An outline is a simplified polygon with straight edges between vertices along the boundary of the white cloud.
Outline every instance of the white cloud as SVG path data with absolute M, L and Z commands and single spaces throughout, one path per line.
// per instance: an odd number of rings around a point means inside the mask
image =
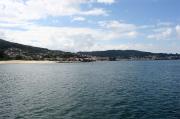
M 115 0 L 114 0 L 98 0 L 96 1 L 100 3 L 111 4 L 115 2 Z
M 118 40 L 125 38 L 127 39 L 132 38 L 137 34 L 135 31 L 120 32 L 109 29 L 102 29 L 88 28 L 68 27 L 58 27 L 42 26 L 30 24 L 27 26 L 22 24 L 22 26 L 18 26 L 26 30 L 22 30 L 2 29 L 0 30 L 6 37 L 6 39 L 11 41 L 20 43 L 28 45 L 32 45 L 40 47 L 44 47 L 46 48 L 63 50 L 68 51 L 73 51 L 88 50 L 97 49 L 98 43 L 98 42 L 102 42 L 103 44 L 103 40 L 111 40 L 120 39 Z
M 180 39 L 180 25 L 177 25 L 175 29 L 176 29 L 176 31 L 178 39 Z
M 12 22 L 0 22 L 0 28 L 10 28 L 23 29 L 27 28 L 31 25 L 33 25 L 33 23 L 27 22 L 16 22 L 18 23 Z
M 31 45 L 53 49 L 58 49 L 63 50 L 72 51 L 89 48 L 94 44 L 94 40 L 99 38 L 100 39 L 105 39 L 109 40 L 110 39 L 102 37 L 104 32 L 99 33 L 100 31 L 92 29 L 86 28 L 61 27 L 51 27 L 35 25 L 31 20 L 37 20 L 51 16 L 57 17 L 58 16 L 69 16 L 75 21 L 83 21 L 86 19 L 82 16 L 88 16 L 107 15 L 107 13 L 104 9 L 100 8 L 95 8 L 81 9 L 81 5 L 85 4 L 89 4 L 92 2 L 89 0 L 25 0 L 27 1 L 21 0 L 0 0 L 0 24 L 1 38 L 24 44 Z M 82 17 L 73 17 L 80 15 Z
M 129 24 L 127 23 L 121 22 L 114 20 L 110 21 L 100 21 L 99 24 L 102 28 L 103 27 L 110 29 L 118 30 L 125 31 L 136 30 L 137 28 L 137 26 L 133 24 Z
M 30 26 L 28 30 L 22 31 L 5 30 L 1 30 L 1 33 L 5 34 L 6 38 L 11 41 L 29 45 L 39 46 L 40 47 L 44 47 L 52 49 L 57 49 L 61 50 L 72 51 L 76 50 L 85 49 L 93 45 L 93 39 L 95 39 L 95 37 L 99 37 L 98 35 L 98 31 L 97 33 L 94 31 L 90 29 L 86 28 L 80 28 L 64 27 L 58 28 L 60 27 L 53 27 L 35 26 Z
M 87 18 L 81 17 L 74 17 L 72 21 L 85 21 L 86 19 Z
M 85 15 L 93 15 L 97 16 L 102 15 L 107 16 L 108 15 L 107 11 L 103 10 L 105 9 L 99 8 L 94 8 L 90 10 L 85 12 L 81 12 L 78 14 Z
M 111 50 L 137 50 L 142 51 L 155 52 L 159 53 L 160 52 L 164 53 L 171 52 L 180 51 L 180 49 L 177 49 L 173 51 L 173 50 L 172 46 L 171 48 L 163 47 L 164 46 L 160 47 L 157 45 L 150 44 L 136 43 L 124 43 L 120 44 L 97 44 L 92 47 L 90 47 L 92 48 L 84 51 L 96 51 Z
M 107 50 L 137 50 L 150 52 L 159 53 L 178 53 L 180 52 L 180 48 L 178 44 L 176 44 L 172 43 L 167 46 L 164 45 L 160 46 L 158 45 L 160 44 L 151 44 L 145 43 L 147 44 L 141 43 L 121 43 L 123 44 L 119 44 L 109 45 L 111 44 L 105 45 L 100 45 L 102 44 L 93 47 L 94 49 L 92 50 L 100 50 L 98 51 Z
M 85 51 L 106 50 L 111 50 L 109 49 L 116 50 L 124 50 L 133 49 L 147 51 L 156 51 L 152 45 L 150 44 L 143 44 L 135 43 L 137 44 L 132 43 L 118 44 L 103 44 L 103 40 L 111 40 L 118 35 L 113 32 L 107 32 L 100 30 L 96 29 L 82 28 L 62 27 L 61 28 L 55 27 L 34 26 L 31 26 L 28 30 L 24 31 L 22 31 L 0 30 L 0 33 L 4 35 L 4 37 L 10 41 L 11 41 L 28 45 L 30 45 L 47 48 L 51 49 L 77 52 L 80 51 Z
M 157 23 L 157 26 L 164 26 L 168 27 L 173 25 L 173 23 L 171 22 L 161 22 Z
M 5 33 L 0 30 L 0 39 L 7 39 L 5 35 Z
M 102 21 L 98 22 L 98 26 L 93 26 L 90 28 L 70 27 L 60 27 L 46 26 L 42 26 L 35 24 L 34 20 L 40 20 L 44 18 L 51 17 L 57 17 L 62 16 L 60 18 L 64 16 L 69 16 L 74 21 L 83 21 L 88 20 L 89 16 L 95 16 L 97 17 L 102 15 L 107 16 L 109 15 L 109 11 L 100 7 L 95 8 L 93 7 L 94 3 L 107 4 L 111 4 L 117 1 L 113 0 L 0 0 L 0 36 L 1 38 L 20 43 L 53 49 L 56 49 L 68 51 L 93 50 L 122 49 L 135 49 L 144 50 L 148 48 L 153 50 L 153 47 L 142 44 L 134 44 L 106 45 L 102 44 L 111 40 L 133 39 L 138 37 L 141 33 L 148 36 L 148 38 L 161 40 L 162 39 L 167 39 L 171 37 L 174 29 L 175 29 L 177 34 L 178 38 L 180 38 L 180 27 L 178 24 L 175 28 L 171 28 L 172 24 L 166 22 L 162 22 L 158 24 L 150 25 L 143 25 L 141 26 L 120 21 L 113 20 L 109 21 Z M 59 20 L 61 23 L 61 19 L 51 19 L 54 20 L 55 25 Z M 82 5 L 88 6 L 89 5 L 93 5 L 90 7 L 83 8 Z M 141 29 L 149 31 L 146 33 L 139 30 L 143 30 Z M 153 31 L 152 30 L 157 27 L 159 28 Z M 91 24 L 95 25 L 94 20 Z M 159 27 L 164 27 L 160 30 Z
M 5 29 L 1 28 L 0 31 L 0 36 L 6 40 L 7 40 L 24 44 L 29 45 L 48 48 L 51 49 L 69 51 L 84 51 L 103 50 L 107 50 L 112 49 L 116 50 L 121 49 L 132 49 L 145 51 L 160 52 L 180 52 L 180 49 L 178 45 L 169 44 L 168 46 L 163 46 L 159 47 L 159 44 L 152 44 L 144 43 L 144 44 L 139 42 L 133 43 L 128 42 L 119 44 L 110 44 L 112 43 L 106 44 L 105 42 L 111 42 L 110 40 L 118 39 L 120 40 L 126 38 L 132 38 L 136 32 L 130 31 L 132 32 L 123 32 L 119 33 L 118 30 L 102 29 L 88 28 L 66 27 L 58 27 L 42 26 L 30 24 L 28 27 L 23 27 L 23 25 L 20 27 L 26 29 L 24 30 L 17 30 Z M 169 33 L 169 30 L 165 30 L 163 34 Z M 154 30 L 158 32 L 162 31 L 163 30 L 158 29 L 160 30 Z M 180 28 L 176 26 L 177 31 Z M 105 39 L 106 41 L 104 42 Z
M 145 48 L 146 47 L 142 44 L 133 44 L 130 43 L 126 44 L 118 44 L 112 45 L 108 44 L 106 45 L 102 44 L 104 45 L 100 44 L 93 47 L 92 51 L 95 50 L 99 51 L 106 50 L 128 50 L 132 49 L 141 50 Z
M 94 37 L 98 37 L 95 32 L 90 29 L 82 28 L 63 27 L 59 28 L 57 27 L 53 27 L 35 26 L 31 26 L 30 28 L 24 31 L 20 31 L 4 30 L 2 31 L 6 31 L 4 33 L 8 39 L 12 41 L 29 45 L 39 46 L 40 47 L 44 47 L 52 49 L 57 49 L 61 50 L 72 51 L 76 49 L 74 48 L 80 49 L 78 48 L 89 47 L 86 45 L 82 45 L 82 47 L 79 47 L 79 44 L 86 44 L 86 43 L 90 44 L 90 42 L 93 38 Z
M 143 25 L 138 27 L 140 29 L 151 29 L 157 27 L 154 25 Z
M 146 37 L 150 39 L 161 40 L 165 40 L 169 39 L 172 35 L 172 33 L 173 29 L 171 28 L 159 28 L 161 29 L 156 29 L 154 30 L 154 34 L 151 34 Z
M 138 26 L 134 25 L 135 24 L 130 24 L 126 23 L 113 20 L 114 21 L 100 21 L 99 24 L 101 27 L 109 30 L 116 33 L 117 34 L 118 34 L 119 39 L 120 37 L 121 36 L 134 38 L 137 37 L 138 33 L 139 35 L 137 28 L 138 30 Z
M 104 9 L 100 8 L 95 8 L 83 10 L 81 9 L 81 5 L 84 4 L 88 4 L 91 2 L 88 0 L 25 0 L 27 1 L 21 0 L 1 0 L 0 3 L 0 21 L 7 21 L 11 22 L 16 21 L 14 22 L 23 21 L 36 20 L 48 17 L 49 16 L 63 16 L 82 15 L 107 15 L 107 13 Z

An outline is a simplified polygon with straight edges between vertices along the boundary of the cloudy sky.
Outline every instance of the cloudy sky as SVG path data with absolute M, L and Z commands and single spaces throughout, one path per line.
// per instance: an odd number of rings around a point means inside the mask
M 113 49 L 131 49 L 155 52 L 180 53 L 180 0 L 0 0 L 0 38 L 10 41 L 41 47 L 58 50 L 73 51 L 73 52 L 82 51 L 104 50 Z

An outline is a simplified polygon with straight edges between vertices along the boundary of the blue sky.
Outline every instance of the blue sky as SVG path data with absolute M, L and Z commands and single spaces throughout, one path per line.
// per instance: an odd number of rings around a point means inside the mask
M 75 52 L 80 51 L 108 50 L 113 49 L 123 49 L 121 50 L 130 49 L 157 52 L 180 53 L 180 6 L 180 0 L 0 0 L 0 38 L 11 41 L 35 46 L 58 50 L 62 50 Z

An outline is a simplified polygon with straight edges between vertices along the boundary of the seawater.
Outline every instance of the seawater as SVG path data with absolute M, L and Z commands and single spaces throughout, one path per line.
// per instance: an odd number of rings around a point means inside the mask
M 90 63 L 50 64 L 8 64 L 0 65 L 0 119 L 180 119 L 180 61 L 120 61 L 118 62 L 94 62 Z

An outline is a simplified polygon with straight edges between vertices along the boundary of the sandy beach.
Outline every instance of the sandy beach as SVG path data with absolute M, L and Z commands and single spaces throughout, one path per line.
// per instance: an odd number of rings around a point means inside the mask
M 0 64 L 44 64 L 57 63 L 54 61 L 31 61 L 17 60 L 12 60 L 8 61 L 0 61 Z

